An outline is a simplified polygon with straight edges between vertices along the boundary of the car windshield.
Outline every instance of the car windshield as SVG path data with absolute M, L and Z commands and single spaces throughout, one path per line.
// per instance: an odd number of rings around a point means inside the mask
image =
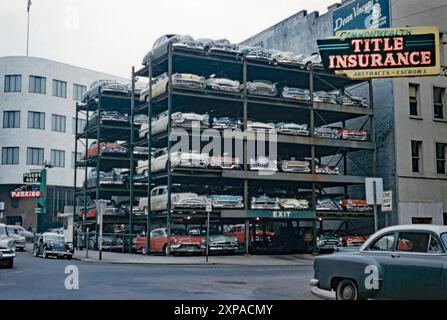
M 8 234 L 12 235 L 16 234 L 14 235 L 18 235 L 19 234 L 18 229 L 11 227 L 7 227 L 8 233 Z
M 447 233 L 443 233 L 441 236 L 443 242 L 445 247 L 447 248 Z
M 65 242 L 65 240 L 64 236 L 60 235 L 46 235 L 45 238 L 46 241 L 50 241 Z
M 7 229 L 4 227 L 0 227 L 0 236 L 7 235 L 8 233 L 7 234 Z
M 189 234 L 187 232 L 187 230 L 183 229 L 182 229 L 171 229 L 171 235 L 177 235 L 181 236 Z

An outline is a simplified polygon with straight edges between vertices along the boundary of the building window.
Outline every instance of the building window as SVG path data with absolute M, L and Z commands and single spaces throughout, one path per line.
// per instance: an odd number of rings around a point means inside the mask
M 39 112 L 34 112 L 30 111 L 29 113 L 28 111 L 28 128 L 33 129 L 40 129 L 44 130 L 45 128 L 45 113 Z
M 2 150 L 2 165 L 18 165 L 19 163 L 19 147 L 3 147 Z
M 415 84 L 410 84 L 409 86 L 409 90 L 410 110 L 410 116 L 420 116 L 419 111 L 419 85 Z
M 437 119 L 444 119 L 444 115 L 445 95 L 445 89 L 443 88 L 435 87 L 433 88 L 434 100 L 434 118 Z
M 86 86 L 75 84 L 73 86 L 73 100 L 81 101 L 82 99 L 83 94 L 86 92 Z
M 78 133 L 79 134 L 84 132 L 87 121 L 83 119 L 78 119 L 78 127 L 76 132 L 76 118 L 73 118 L 72 123 L 72 133 L 74 134 Z
M 413 141 L 411 142 L 412 162 L 412 172 L 416 173 L 420 173 L 422 168 L 421 167 L 421 150 L 422 142 L 418 141 Z
M 3 116 L 3 128 L 20 128 L 20 111 L 4 111 Z
M 44 163 L 44 149 L 42 148 L 27 148 L 27 165 L 43 165 Z
M 66 98 L 66 94 L 67 84 L 65 81 L 55 80 L 53 80 L 53 96 L 64 98 Z
M 51 150 L 51 165 L 55 167 L 65 168 L 65 151 L 57 150 Z
M 21 92 L 21 75 L 6 75 L 5 78 L 4 88 L 4 92 Z
M 78 153 L 72 152 L 72 156 L 71 161 L 72 168 L 75 168 L 75 164 L 76 162 L 80 162 L 81 160 L 81 153 Z
M 31 93 L 35 93 L 46 94 L 46 78 L 44 77 L 34 76 L 30 76 L 29 79 L 29 92 Z
M 437 173 L 440 174 L 446 174 L 446 147 L 447 145 L 442 143 L 436 143 L 436 153 Z
M 53 114 L 52 117 L 52 131 L 59 132 L 66 132 L 66 117 L 64 116 L 57 115 Z

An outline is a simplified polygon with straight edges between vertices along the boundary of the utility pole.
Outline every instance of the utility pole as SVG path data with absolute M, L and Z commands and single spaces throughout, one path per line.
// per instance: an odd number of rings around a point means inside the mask
M 29 43 L 30 25 L 30 8 L 32 3 L 31 0 L 28 0 L 27 11 L 27 36 L 26 51 L 26 55 L 28 58 L 29 54 Z
M 37 201 L 38 206 L 37 209 L 37 233 L 40 233 L 45 231 L 46 227 L 45 221 L 46 215 L 46 186 L 47 174 L 47 170 L 48 169 L 44 168 L 40 171 L 41 180 L 40 185 L 41 196 Z

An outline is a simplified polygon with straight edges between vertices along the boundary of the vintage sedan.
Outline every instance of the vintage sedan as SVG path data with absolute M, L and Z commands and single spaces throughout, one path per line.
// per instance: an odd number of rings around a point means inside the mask
M 157 39 L 153 45 L 151 51 L 147 53 L 143 59 L 142 64 L 147 65 L 151 58 L 155 60 L 159 58 L 168 53 L 168 48 L 171 43 L 173 47 L 196 49 L 203 50 L 203 48 L 199 45 L 198 41 L 194 40 L 194 38 L 189 35 L 167 34 Z
M 307 102 L 311 101 L 310 91 L 306 89 L 297 88 L 289 87 L 284 87 L 283 89 L 282 96 L 283 98 L 290 99 L 298 101 L 303 101 Z
M 310 161 L 306 160 L 298 160 L 293 159 L 289 160 L 283 160 L 279 161 L 279 166 L 280 170 L 284 172 L 299 173 L 309 173 L 311 172 Z
M 206 80 L 206 84 L 207 88 L 212 90 L 231 93 L 235 93 L 239 94 L 240 92 L 240 82 L 238 81 L 225 78 L 220 78 L 212 77 Z
M 368 107 L 368 103 L 366 98 L 359 97 L 349 94 L 345 91 L 339 90 L 335 90 L 328 93 L 332 95 L 335 100 L 338 104 L 346 106 L 361 107 L 367 108 Z
M 300 57 L 294 53 L 293 52 L 276 50 L 269 50 L 269 51 L 271 58 L 275 63 L 280 64 L 282 64 L 301 65 L 300 61 Z
M 277 133 L 280 134 L 288 135 L 301 136 L 309 136 L 309 132 L 308 125 L 306 124 L 285 123 L 284 123 L 277 123 L 276 125 Z
M 242 122 L 240 119 L 236 119 L 227 117 L 216 117 L 212 119 L 212 128 L 215 129 L 223 129 L 221 130 L 228 129 L 236 130 L 242 128 Z
M 330 175 L 340 175 L 340 170 L 338 166 L 334 166 L 323 164 L 317 164 L 315 169 L 315 173 L 317 174 Z
M 302 55 L 300 58 L 300 63 L 307 66 L 321 66 L 322 64 L 322 60 L 320 54 L 317 52 L 315 52 L 309 55 Z
M 338 130 L 339 136 L 340 134 L 341 139 L 347 140 L 362 141 L 366 141 L 367 139 L 367 132 L 364 130 L 359 130 L 349 129 L 339 128 Z
M 281 210 L 280 204 L 279 203 L 280 199 L 267 196 L 268 195 L 262 195 L 260 196 L 252 197 L 251 202 L 251 209 L 275 210 Z
M 93 141 L 90 145 L 87 151 L 87 157 L 85 153 L 81 155 L 81 160 L 85 160 L 88 158 L 90 158 L 98 156 L 98 148 L 99 150 L 99 155 L 104 155 L 125 156 L 127 153 L 127 149 L 120 144 L 116 142 L 100 142 L 98 147 L 97 141 Z
M 71 260 L 74 253 L 74 248 L 72 243 L 66 241 L 65 236 L 60 234 L 47 232 L 40 235 L 34 246 L 33 251 L 34 256 L 37 257 L 39 256 L 45 259 L 49 257 L 66 258 Z
M 15 255 L 16 257 L 15 250 L 15 242 L 13 238 L 8 234 L 8 230 L 6 226 L 6 225 L 0 223 L 0 266 L 6 268 L 13 268 L 14 261 Z
M 271 159 L 267 157 L 263 156 L 259 156 L 256 158 L 250 158 L 249 161 L 249 170 L 263 172 L 270 172 L 274 173 L 278 171 L 278 167 L 277 160 L 275 159 Z
M 272 134 L 277 133 L 276 127 L 274 123 L 266 123 L 254 121 L 249 120 L 248 122 L 247 120 L 247 127 L 246 131 L 249 132 L 259 133 Z
M 225 39 L 220 39 L 216 40 L 210 39 L 198 39 L 197 41 L 202 48 L 203 46 L 203 50 L 213 53 L 214 52 L 221 53 L 225 53 L 240 54 L 239 45 L 237 44 L 231 43 L 229 40 Z
M 333 104 L 337 104 L 337 102 L 334 96 L 325 91 L 318 91 L 314 92 L 314 102 L 317 103 L 324 103 Z
M 314 264 L 314 278 L 310 284 L 324 290 L 334 290 L 338 300 L 383 299 L 445 299 L 447 290 L 447 227 L 431 225 L 402 225 L 383 229 L 376 233 L 368 239 L 358 252 L 338 253 L 333 255 L 316 258 Z
M 314 133 L 315 137 L 322 138 L 336 139 L 340 139 L 341 138 L 338 127 L 328 126 L 326 126 L 316 127 Z
M 127 213 L 124 207 L 118 205 L 112 200 L 108 200 L 106 206 L 104 214 L 106 216 L 125 216 L 128 214 Z M 87 212 L 86 218 L 89 219 L 96 218 L 97 214 L 97 210 L 96 199 L 92 199 L 86 206 Z M 82 220 L 83 218 L 85 213 L 85 209 L 82 205 L 79 212 L 79 216 Z
M 242 196 L 232 195 L 227 195 L 216 194 L 212 195 L 208 195 L 206 198 L 211 199 L 212 205 L 213 208 L 218 209 L 240 209 L 244 207 L 243 201 L 243 197 Z
M 266 80 L 255 80 L 247 83 L 247 90 L 248 94 L 254 95 L 265 96 L 274 97 L 278 95 L 278 91 L 275 84 L 270 81 Z M 242 91 L 244 87 L 243 83 L 240 87 L 241 92 Z
M 213 156 L 209 157 L 209 168 L 211 169 L 232 170 L 240 170 L 241 168 L 241 163 L 240 159 L 236 157 L 232 157 L 224 154 L 225 155 L 219 156 Z
M 124 182 L 122 176 L 117 173 L 114 169 L 112 169 L 108 171 L 100 171 L 99 174 L 99 183 L 97 180 L 97 173 L 96 168 L 94 168 L 89 172 L 86 183 L 88 189 L 89 188 L 95 187 L 98 185 L 96 184 L 103 185 L 124 185 Z
M 280 207 L 284 210 L 307 210 L 309 207 L 309 203 L 308 201 L 304 199 L 286 198 L 281 198 L 280 197 L 279 202 Z
M 266 241 L 271 242 L 275 234 L 274 232 L 263 230 L 258 226 L 254 226 L 255 232 L 253 232 L 253 228 L 250 226 L 249 235 L 249 240 L 251 243 L 262 242 Z M 233 236 L 237 238 L 238 242 L 241 246 L 245 245 L 245 225 L 241 224 L 242 225 L 235 225 L 231 227 L 229 231 L 225 232 L 224 235 L 229 236 Z
M 128 88 L 124 85 L 117 82 L 113 80 L 97 80 L 92 83 L 89 88 L 82 96 L 82 101 L 87 102 L 92 99 L 97 97 L 101 93 L 114 95 L 127 96 L 129 92 Z
M 340 240 L 339 237 L 337 237 L 333 235 L 324 235 L 326 236 L 321 236 L 317 238 L 317 247 L 318 253 L 334 253 L 338 247 L 342 245 Z
M 317 211 L 324 211 L 341 212 L 344 210 L 343 209 L 337 200 L 333 199 L 329 198 L 323 198 L 317 199 L 316 208 Z
M 272 60 L 270 52 L 263 48 L 259 46 L 253 46 L 255 47 L 250 46 L 240 45 L 240 50 L 243 56 L 248 59 L 254 59 L 261 60 L 269 62 L 273 61 Z
M 177 191 L 178 187 L 174 186 L 171 192 L 171 208 L 180 209 L 204 209 L 206 202 L 206 197 L 195 193 L 189 192 L 181 192 Z M 154 188 L 151 192 L 151 211 L 163 211 L 167 209 L 168 191 L 167 186 L 161 186 Z M 148 198 L 141 198 L 139 201 L 139 209 L 142 210 L 147 211 L 148 205 Z
M 126 127 L 130 127 L 129 116 L 126 114 L 115 111 L 102 111 L 100 115 L 99 120 L 100 124 L 106 125 L 110 125 Z M 97 125 L 98 121 L 98 114 L 95 112 L 92 116 L 92 117 L 88 122 L 88 127 L 86 128 L 91 128 Z
M 373 210 L 372 206 L 368 205 L 366 200 L 362 199 L 344 199 L 340 200 L 340 202 L 341 206 L 347 211 L 354 212 L 370 212 Z
M 15 245 L 17 251 L 24 251 L 24 250 L 26 246 L 26 238 L 22 235 L 22 231 L 20 228 L 22 227 L 12 225 L 8 225 L 7 228 L 7 229 L 9 236 L 13 238 Z
M 203 254 L 206 249 L 206 242 L 204 236 L 199 236 L 189 235 L 186 229 L 175 228 L 171 228 L 170 239 L 170 254 Z M 168 253 L 168 232 L 167 228 L 158 228 L 153 230 L 150 235 L 150 252 L 166 254 Z M 144 254 L 146 253 L 146 247 L 147 237 L 143 235 L 136 237 L 134 246 L 135 250 Z

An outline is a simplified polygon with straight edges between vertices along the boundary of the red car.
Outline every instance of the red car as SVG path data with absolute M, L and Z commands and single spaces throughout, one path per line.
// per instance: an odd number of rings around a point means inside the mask
M 224 233 L 225 236 L 235 236 L 240 244 L 243 245 L 245 244 L 245 225 L 236 225 L 231 228 L 228 232 Z M 253 231 L 250 231 L 250 240 L 253 241 L 262 241 L 266 237 L 271 240 L 271 239 L 274 235 L 274 232 L 267 231 L 263 232 L 264 231 L 257 228 L 256 227 L 255 236 L 253 239 Z
M 373 208 L 369 205 L 368 205 L 366 200 L 358 199 L 344 199 L 340 201 L 340 205 L 347 211 L 360 212 L 367 212 L 372 211 Z
M 340 237 L 340 241 L 343 246 L 360 246 L 362 245 L 367 241 L 369 237 L 367 236 L 349 235 L 344 236 Z
M 172 254 L 188 253 L 197 254 L 203 254 L 206 249 L 206 242 L 204 237 L 200 236 L 189 236 L 187 230 L 183 229 L 171 228 L 171 243 L 170 250 Z M 158 253 L 167 253 L 167 247 L 168 233 L 167 228 L 157 228 L 152 231 L 150 237 L 150 251 Z M 134 247 L 137 252 L 146 253 L 146 236 L 138 236 L 135 241 Z
M 100 142 L 99 147 L 99 153 L 102 154 L 108 153 L 111 154 L 125 154 L 127 153 L 127 149 L 122 146 L 121 144 L 114 142 Z M 86 157 L 85 153 L 81 156 L 81 160 L 86 160 L 84 159 L 94 157 L 98 155 L 98 146 L 96 141 L 90 145 L 90 146 L 87 151 L 87 157 Z
M 343 129 L 338 129 L 338 133 L 341 138 L 341 139 L 350 140 L 362 141 L 366 141 L 367 137 L 367 132 L 363 130 Z

